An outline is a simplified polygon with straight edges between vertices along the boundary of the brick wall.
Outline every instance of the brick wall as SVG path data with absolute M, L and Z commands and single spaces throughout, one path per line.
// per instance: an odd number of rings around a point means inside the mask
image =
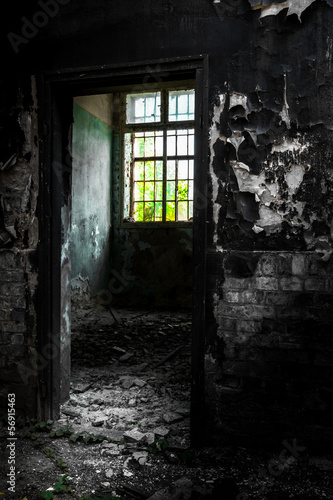
M 222 252 L 218 254 L 210 254 L 208 260 L 208 303 L 213 304 L 212 312 L 207 316 L 208 330 L 206 364 L 206 384 L 208 413 L 215 422 L 215 429 L 227 440 L 232 437 L 255 444 L 274 444 L 287 437 L 296 437 L 320 448 L 333 439 L 333 341 L 332 336 L 333 314 L 333 297 L 332 260 L 323 261 L 316 252 L 295 253 L 285 252 Z
M 35 414 L 37 402 L 37 365 L 35 315 L 34 299 L 37 281 L 34 269 L 35 252 L 27 251 L 16 252 L 5 250 L 0 250 L 0 377 L 0 398 L 2 408 L 7 407 L 7 393 L 16 393 L 16 408 L 22 413 L 30 413 Z

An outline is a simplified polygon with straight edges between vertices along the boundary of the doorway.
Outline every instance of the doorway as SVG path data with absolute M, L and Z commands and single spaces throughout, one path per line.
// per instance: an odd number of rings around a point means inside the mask
M 78 82 L 77 75 L 58 76 L 43 84 L 46 105 L 42 112 L 49 113 L 50 127 L 55 132 L 45 145 L 43 158 L 52 157 L 51 182 L 52 186 L 51 207 L 53 224 L 49 229 L 47 243 L 52 251 L 52 259 L 46 258 L 44 252 L 41 258 L 44 269 L 48 269 L 52 277 L 48 284 L 42 281 L 49 306 L 43 310 L 42 321 L 47 327 L 41 335 L 42 342 L 52 339 L 55 347 L 51 365 L 41 376 L 41 381 L 46 387 L 44 402 L 44 416 L 59 416 L 60 405 L 68 400 L 70 389 L 70 346 L 71 332 L 70 303 L 76 300 L 78 294 L 84 296 L 91 284 L 83 272 L 74 276 L 77 262 L 71 259 L 70 244 L 73 235 L 71 230 L 76 225 L 71 222 L 73 200 L 78 198 L 72 197 L 73 162 L 67 159 L 72 153 L 72 112 L 73 98 L 82 96 L 93 95 L 98 97 L 110 95 L 110 80 L 120 79 L 116 70 L 111 70 L 112 75 L 104 74 L 101 82 L 101 75 L 89 74 L 84 83 Z M 193 238 L 192 306 L 190 314 L 181 318 L 165 316 L 167 306 L 158 312 L 159 304 L 151 310 L 148 299 L 145 305 L 125 300 L 126 293 L 115 294 L 115 290 L 123 292 L 137 282 L 128 270 L 114 265 L 115 260 L 106 263 L 96 258 L 96 265 L 108 270 L 103 282 L 95 288 L 95 298 L 100 307 L 105 307 L 99 319 L 109 331 L 111 324 L 129 342 L 133 329 L 138 328 L 138 335 L 147 346 L 141 348 L 150 351 L 150 341 L 137 326 L 144 324 L 145 333 L 149 332 L 147 325 L 158 331 L 159 342 L 164 338 L 168 351 L 159 352 L 154 365 L 168 363 L 190 350 L 192 359 L 189 374 L 191 388 L 191 423 L 192 443 L 198 423 L 202 421 L 203 380 L 204 308 L 205 247 L 206 218 L 205 213 L 205 176 L 201 167 L 208 164 L 202 152 L 205 135 L 203 113 L 207 105 L 204 89 L 204 62 L 202 58 L 181 64 L 183 68 L 179 75 L 179 79 L 190 76 L 195 78 L 196 102 L 195 134 L 197 139 L 194 167 Z M 108 254 L 114 241 L 114 228 L 111 223 L 111 238 L 105 238 L 103 247 L 99 243 L 103 227 L 97 224 L 92 212 L 91 222 L 95 229 L 85 226 L 86 244 L 80 249 L 90 256 Z M 131 366 L 131 353 L 122 346 L 112 345 L 120 350 L 113 351 L 118 363 L 123 356 L 130 355 L 126 361 Z M 178 329 L 180 344 L 169 348 L 170 337 Z M 106 292 L 110 290 L 110 281 L 113 287 L 113 303 L 106 306 Z M 185 347 L 182 334 L 188 335 L 191 323 L 191 346 Z M 148 69 L 139 65 L 135 69 L 136 75 L 145 73 Z M 41 203 L 41 217 L 46 216 L 47 204 Z M 101 199 L 108 190 L 95 194 L 96 201 Z M 138 243 L 144 253 L 146 243 L 138 239 Z M 157 69 L 158 76 L 164 72 L 160 64 Z M 176 76 L 180 63 L 176 63 L 177 68 L 171 68 Z M 130 73 L 133 80 L 133 68 L 120 73 Z M 114 150 L 109 161 L 116 162 Z M 116 202 L 108 192 L 111 204 Z M 174 297 L 171 289 L 169 296 L 171 302 Z M 93 314 L 88 314 L 87 326 Z M 44 191 L 44 199 L 48 199 L 48 193 Z M 142 395 L 143 402 L 150 397 Z M 76 327 L 81 319 L 76 317 Z M 102 325 L 99 333 L 105 333 Z M 125 251 L 125 260 L 130 258 Z M 52 111 L 47 104 L 52 104 Z M 169 360 L 163 361 L 170 355 Z M 125 385 L 132 383 L 128 380 Z M 124 79 L 122 74 L 122 88 Z
M 189 118 L 170 124 L 164 135 L 161 122 L 145 131 L 137 130 L 131 135 L 123 133 L 119 117 L 127 92 L 74 97 L 73 103 L 71 225 L 71 384 L 69 398 L 61 407 L 61 417 L 70 416 L 73 425 L 78 425 L 81 432 L 93 433 L 95 427 L 108 438 L 121 441 L 127 436 L 152 443 L 172 433 L 173 443 L 185 448 L 189 446 L 190 417 L 192 282 L 194 128 Z M 184 84 L 177 83 L 177 89 L 170 96 L 181 111 L 194 111 L 194 90 L 188 100 L 189 93 Z M 135 88 L 136 110 L 141 116 L 150 107 L 146 120 L 151 120 L 152 102 L 158 92 L 149 92 L 147 84 L 142 92 Z M 131 186 L 124 186 L 123 153 L 134 144 L 129 171 L 136 169 Z M 140 206 L 129 215 L 121 213 L 124 187 L 140 200 L 128 204 Z M 163 221 L 163 145 L 165 141 L 169 155 L 165 160 L 166 213 L 171 220 Z

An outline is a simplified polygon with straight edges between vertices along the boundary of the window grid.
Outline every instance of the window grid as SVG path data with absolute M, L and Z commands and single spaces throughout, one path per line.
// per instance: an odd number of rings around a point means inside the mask
M 173 122 L 169 109 L 171 92 L 162 90 L 162 106 L 161 110 L 162 124 L 132 124 L 131 140 L 132 144 L 131 203 L 131 214 L 137 222 L 170 222 L 187 221 L 193 218 L 193 197 L 194 137 L 194 129 L 192 120 Z M 189 95 L 185 94 L 187 101 L 187 111 L 189 111 Z M 178 106 L 178 94 L 175 100 Z

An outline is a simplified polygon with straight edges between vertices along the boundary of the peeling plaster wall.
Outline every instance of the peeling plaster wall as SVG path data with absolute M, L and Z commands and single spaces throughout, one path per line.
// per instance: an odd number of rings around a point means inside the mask
M 38 271 L 37 262 L 38 224 L 36 214 L 39 179 L 38 174 L 38 144 L 36 108 L 37 104 L 35 82 L 33 78 L 6 86 L 2 81 L 0 85 L 1 104 L 0 113 L 1 132 L 0 145 L 0 318 L 0 399 L 1 409 L 8 406 L 7 396 L 8 392 L 16 394 L 16 409 L 22 413 L 33 410 L 35 415 L 40 415 L 40 396 L 38 386 L 37 332 L 36 328 Z
M 271 445 L 285 436 L 296 435 L 314 448 L 325 449 L 324 439 L 333 439 L 332 414 L 333 377 L 331 372 L 333 348 L 329 335 L 333 324 L 332 307 L 333 288 L 332 279 L 332 179 L 331 159 L 333 145 L 331 136 L 332 112 L 331 47 L 329 29 L 323 21 L 322 12 L 306 10 L 313 2 L 285 2 L 279 4 L 252 2 L 254 8 L 261 8 L 261 16 L 252 40 L 252 57 L 243 48 L 229 60 L 227 81 L 214 96 L 210 130 L 211 221 L 209 230 L 211 246 L 208 262 L 209 301 L 213 308 L 208 313 L 208 348 L 206 358 L 206 388 L 208 419 L 214 420 L 216 435 L 228 442 L 234 439 L 256 445 L 260 441 Z M 298 18 L 290 19 L 290 14 L 297 14 Z

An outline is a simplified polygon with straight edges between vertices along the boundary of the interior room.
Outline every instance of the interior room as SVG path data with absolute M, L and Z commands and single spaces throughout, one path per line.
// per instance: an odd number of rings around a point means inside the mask
M 194 91 L 187 85 L 177 83 L 154 93 L 144 89 L 74 97 L 73 101 L 71 226 L 70 245 L 71 277 L 71 375 L 70 398 L 65 398 L 61 411 L 64 418 L 73 417 L 73 423 L 88 431 L 97 426 L 102 431 L 122 438 L 125 431 L 140 435 L 148 432 L 150 441 L 167 437 L 181 445 L 189 445 L 190 415 L 192 292 L 192 244 L 194 161 Z

